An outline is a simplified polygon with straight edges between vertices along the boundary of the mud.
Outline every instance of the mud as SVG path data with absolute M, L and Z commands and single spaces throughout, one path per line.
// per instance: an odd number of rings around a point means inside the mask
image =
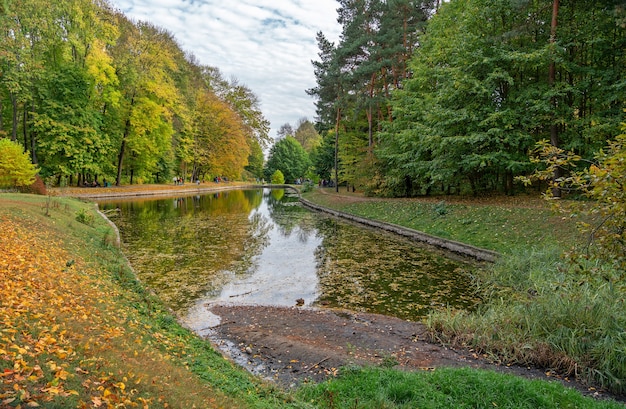
M 423 324 L 380 315 L 339 310 L 289 307 L 246 306 L 236 305 L 206 305 L 210 312 L 220 317 L 221 322 L 210 329 L 208 338 L 226 355 L 255 374 L 287 388 L 296 386 L 304 382 L 320 382 L 340 374 L 345 366 L 384 366 L 411 371 L 430 370 L 440 367 L 468 366 L 521 376 L 532 379 L 553 380 L 577 389 L 585 394 L 597 397 L 615 397 L 542 369 L 500 365 L 471 350 L 455 350 L 430 342 L 427 328 Z

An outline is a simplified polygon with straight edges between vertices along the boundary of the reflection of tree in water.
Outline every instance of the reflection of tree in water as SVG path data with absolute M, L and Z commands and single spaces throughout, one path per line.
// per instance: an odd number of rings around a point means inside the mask
M 316 232 L 315 222 L 311 212 L 302 208 L 299 202 L 297 194 L 290 194 L 290 191 L 285 192 L 285 189 L 273 189 L 265 192 L 269 213 L 271 218 L 277 227 L 277 231 L 286 238 L 295 233 L 298 240 L 303 243 L 307 241 L 311 235 Z
M 244 244 L 244 250 L 240 262 L 234 264 L 231 272 L 238 276 L 251 275 L 259 268 L 255 260 L 256 256 L 260 255 L 265 247 L 269 244 L 269 233 L 272 229 L 272 225 L 270 221 L 266 216 L 256 210 L 249 217 L 250 223 L 248 232 L 246 236 L 247 238 Z
M 115 222 L 119 226 L 126 253 L 142 281 L 155 290 L 166 304 L 175 310 L 181 311 L 192 305 L 195 300 L 209 292 L 220 290 L 225 279 L 225 271 L 245 272 L 251 264 L 253 256 L 261 251 L 267 239 L 267 222 L 249 216 L 253 209 L 259 207 L 263 199 L 262 190 L 221 192 L 217 194 L 161 199 L 109 202 L 101 204 L 103 209 L 120 207 L 121 211 Z

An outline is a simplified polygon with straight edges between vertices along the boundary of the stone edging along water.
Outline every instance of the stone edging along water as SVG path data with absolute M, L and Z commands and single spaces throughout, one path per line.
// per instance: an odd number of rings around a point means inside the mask
M 389 223 L 364 218 L 318 205 L 300 197 L 300 202 L 306 207 L 318 211 L 327 213 L 337 217 L 352 221 L 368 226 L 391 232 L 408 238 L 417 241 L 422 242 L 454 253 L 473 258 L 479 261 L 494 262 L 499 258 L 500 254 L 494 251 L 480 248 L 467 244 L 435 236 L 416 230 Z

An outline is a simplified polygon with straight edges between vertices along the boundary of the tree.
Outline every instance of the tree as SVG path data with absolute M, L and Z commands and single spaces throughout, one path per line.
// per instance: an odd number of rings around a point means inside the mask
M 214 176 L 225 176 L 231 179 L 238 179 L 248 163 L 248 158 L 250 154 L 250 149 L 244 128 L 239 116 L 224 102 L 211 92 L 207 91 L 198 94 L 198 98 L 194 120 L 194 160 L 199 178 L 206 174 Z
M 287 137 L 287 136 L 291 136 L 293 137 L 295 133 L 292 126 L 288 123 L 284 123 L 277 131 L 277 139 L 283 139 Z
M 320 61 L 312 61 L 317 84 L 314 88 L 307 90 L 308 95 L 317 97 L 316 108 L 320 128 L 325 130 L 334 128 L 334 153 L 335 185 L 338 190 L 339 145 L 339 128 L 346 99 L 346 94 L 341 71 L 341 65 L 336 46 L 326 38 L 322 32 L 318 32 L 316 37 L 319 49 L 319 53 Z
M 587 220 L 594 220 L 594 222 L 583 222 L 578 225 L 588 237 L 587 254 L 577 254 L 587 257 L 591 255 L 614 264 L 618 271 L 623 271 L 619 281 L 623 281 L 626 268 L 626 193 L 624 189 L 626 185 L 626 122 L 622 127 L 622 133 L 607 143 L 607 146 L 596 153 L 591 165 L 581 167 L 582 158 L 573 151 L 566 151 L 545 140 L 539 142 L 533 156 L 534 161 L 543 163 L 546 167 L 536 170 L 532 177 L 519 177 L 524 183 L 529 184 L 535 179 L 550 182 L 545 197 L 553 202 L 561 211 L 570 213 L 571 217 L 576 217 L 580 213 L 590 216 Z M 575 202 L 565 204 L 554 200 L 553 192 L 556 187 L 561 192 L 579 192 L 591 200 L 583 203 Z M 555 179 L 554 174 L 566 175 Z
M 120 106 L 117 112 L 119 126 L 117 136 L 118 144 L 116 186 L 120 184 L 124 167 L 129 172 L 131 184 L 135 175 L 151 174 L 157 167 L 159 160 L 168 152 L 174 132 L 172 121 L 174 107 L 181 100 L 173 79 L 173 72 L 177 70 L 174 57 L 178 47 L 170 33 L 158 27 L 142 22 L 134 24 L 121 15 L 117 15 L 121 36 L 112 51 L 121 87 L 123 91 Z M 130 162 L 125 165 L 125 158 Z
M 274 171 L 271 176 L 271 183 L 274 184 L 283 184 L 285 183 L 285 179 L 283 173 L 278 169 Z
M 623 65 L 613 63 L 624 60 L 624 55 L 614 53 L 613 49 L 626 46 L 626 31 L 615 24 L 615 9 L 578 0 L 560 4 L 559 16 L 563 16 L 558 38 L 550 42 L 551 7 L 546 7 L 547 2 L 503 2 L 491 0 L 458 0 L 444 3 L 428 24 L 428 29 L 411 61 L 412 78 L 405 81 L 402 89 L 395 91 L 392 106 L 395 121 L 385 125 L 377 155 L 382 159 L 386 194 L 427 194 L 433 191 L 447 192 L 470 191 L 476 194 L 487 191 L 514 192 L 514 177 L 532 172 L 534 166 L 528 161 L 527 152 L 538 141 L 558 133 L 558 145 L 590 159 L 601 144 L 617 132 L 622 113 L 618 108 L 626 98 Z M 597 78 L 608 78 L 604 95 L 598 85 Z M 555 76 L 546 75 L 552 62 Z
M 259 179 L 263 179 L 264 154 L 260 144 L 256 140 L 252 140 L 250 148 L 250 154 L 248 158 L 248 165 L 245 166 L 245 170 L 251 173 L 255 178 Z
M 33 183 L 36 175 L 38 171 L 35 165 L 30 162 L 29 154 L 23 151 L 20 145 L 17 143 L 5 138 L 0 138 L 0 188 L 13 188 L 21 186 L 27 186 Z
M 349 183 L 372 176 L 361 174 L 372 162 L 372 153 L 380 138 L 376 138 L 383 123 L 393 120 L 389 103 L 392 91 L 401 87 L 402 80 L 408 78 L 407 62 L 418 43 L 417 39 L 422 33 L 422 26 L 432 8 L 432 1 L 400 0 L 389 1 L 375 0 L 339 0 L 338 21 L 342 26 L 340 41 L 336 46 L 327 40 L 321 32 L 317 34 L 320 60 L 313 63 L 318 86 L 306 92 L 317 97 L 318 130 L 323 131 L 335 127 L 336 151 L 335 177 L 338 186 L 340 174 Z
M 92 175 L 103 174 L 103 158 L 107 157 L 113 148 L 107 134 L 100 133 L 101 117 L 91 104 L 91 85 L 87 73 L 72 66 L 64 66 L 52 71 L 38 92 L 41 99 L 38 112 L 33 113 L 33 128 L 38 136 L 38 145 L 40 149 L 40 163 L 46 175 L 67 176 L 86 172 Z
M 322 142 L 318 147 L 314 148 L 310 155 L 312 164 L 317 175 L 324 180 L 330 181 L 333 175 L 332 172 L 335 167 L 335 134 L 331 131 L 326 131 L 323 136 Z
M 295 138 L 308 153 L 321 144 L 321 137 L 315 128 L 313 123 L 312 123 L 306 118 L 301 118 L 298 122 L 296 128 L 295 134 L 293 135 Z
M 270 180 L 271 176 L 275 170 L 280 170 L 283 174 L 286 182 L 293 183 L 299 178 L 303 178 L 310 166 L 310 161 L 307 153 L 297 141 L 292 136 L 288 136 L 280 140 L 271 148 L 264 172 L 266 179 Z

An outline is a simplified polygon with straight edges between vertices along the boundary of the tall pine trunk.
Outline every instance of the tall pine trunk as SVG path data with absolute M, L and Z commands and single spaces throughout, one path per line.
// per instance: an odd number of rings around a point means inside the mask
M 341 108 L 337 107 L 336 113 L 335 132 L 335 149 L 334 156 L 335 178 L 335 184 L 336 192 L 340 191 L 339 190 L 338 185 L 338 153 L 339 141 L 339 137 L 338 133 L 341 113 Z

